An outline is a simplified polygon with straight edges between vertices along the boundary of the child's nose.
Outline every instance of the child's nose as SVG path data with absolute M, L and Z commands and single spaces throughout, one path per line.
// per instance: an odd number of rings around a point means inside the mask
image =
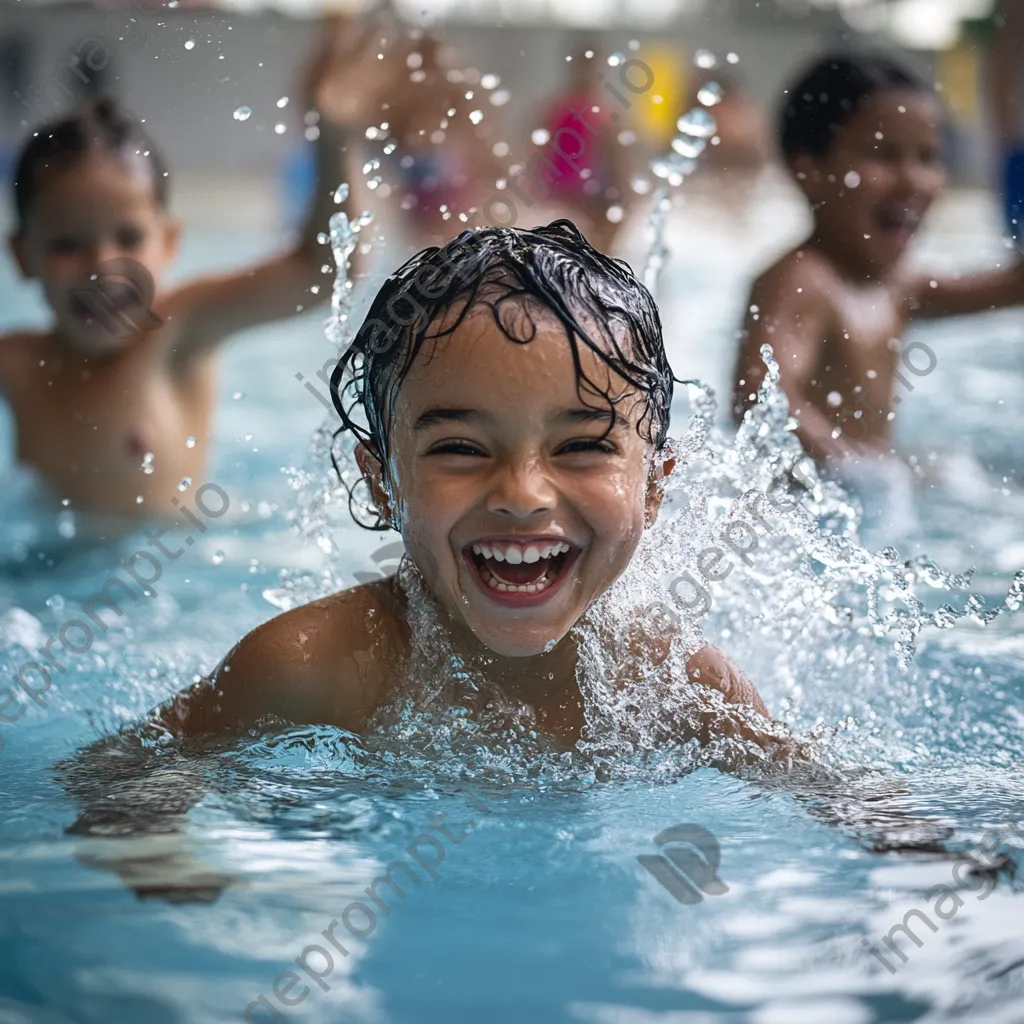
M 488 510 L 500 515 L 519 518 L 528 518 L 545 514 L 553 510 L 557 501 L 555 491 L 542 466 L 536 460 L 515 465 L 508 464 L 498 470 L 487 504 Z
M 91 271 L 123 255 L 121 247 L 114 242 L 102 241 L 93 244 L 86 253 Z

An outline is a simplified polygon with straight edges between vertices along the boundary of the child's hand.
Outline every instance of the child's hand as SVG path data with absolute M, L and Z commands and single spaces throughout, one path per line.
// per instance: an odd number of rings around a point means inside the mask
M 331 15 L 324 20 L 325 44 L 309 72 L 307 92 L 310 103 L 326 120 L 340 127 L 368 125 L 380 119 L 381 108 L 386 99 L 388 89 L 402 72 L 404 65 L 404 48 L 400 36 L 401 28 L 392 20 L 378 16 L 363 20 L 351 16 Z

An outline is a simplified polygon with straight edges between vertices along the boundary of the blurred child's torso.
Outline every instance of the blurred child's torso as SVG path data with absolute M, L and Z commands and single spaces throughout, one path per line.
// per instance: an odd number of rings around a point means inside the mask
M 17 460 L 35 468 L 46 478 L 57 498 L 69 501 L 71 508 L 82 507 L 130 515 L 163 516 L 174 513 L 170 500 L 187 477 L 200 484 L 207 453 L 210 416 L 214 395 L 214 361 L 208 358 L 178 375 L 168 366 L 166 328 L 143 335 L 115 355 L 85 362 L 52 334 L 12 336 L 3 341 L 8 350 L 2 371 L 15 423 Z

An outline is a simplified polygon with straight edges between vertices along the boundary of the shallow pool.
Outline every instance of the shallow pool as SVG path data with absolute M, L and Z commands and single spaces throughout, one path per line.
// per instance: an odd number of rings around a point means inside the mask
M 336 521 L 331 536 L 341 555 L 295 529 L 296 509 L 311 498 L 311 483 L 325 467 L 309 442 L 325 411 L 293 374 L 311 379 L 330 351 L 314 317 L 234 341 L 224 359 L 214 459 L 206 479 L 230 497 L 228 511 L 163 542 L 187 553 L 162 564 L 155 597 L 135 600 L 15 723 L 0 728 L 0 1022 L 119 1022 L 328 1021 L 649 1024 L 862 1024 L 903 1021 L 1024 1021 L 1022 897 L 1004 876 L 991 892 L 971 878 L 952 879 L 955 862 L 869 852 L 853 830 L 812 811 L 814 792 L 798 779 L 778 786 L 649 759 L 598 769 L 581 758 L 453 743 L 440 734 L 388 735 L 360 744 L 332 729 L 292 729 L 251 742 L 82 751 L 210 669 L 240 635 L 296 598 L 316 593 L 328 561 L 352 582 L 394 569 L 393 541 Z M 722 604 L 707 631 L 750 670 L 768 703 L 802 730 L 845 722 L 832 742 L 837 762 L 874 768 L 903 813 L 940 819 L 952 830 L 948 846 L 965 850 L 993 828 L 1019 863 L 1024 830 L 1024 643 L 1019 616 L 923 634 L 913 669 L 898 673 L 881 641 L 848 637 L 801 660 L 751 635 L 736 635 Z M 897 437 L 929 470 L 916 530 L 901 542 L 903 553 L 927 552 L 950 571 L 978 567 L 973 589 L 998 600 L 1024 560 L 1023 430 L 1024 310 L 921 329 L 939 360 L 901 407 Z M 663 305 L 675 370 L 725 386 L 748 275 L 799 228 L 799 210 L 773 185 L 748 213 L 691 196 L 674 224 Z M 32 486 L 3 462 L 7 492 L 0 531 L 0 680 L 6 682 L 109 579 L 145 540 L 139 534 L 109 547 L 84 546 L 28 505 Z M 994 207 L 968 194 L 938 210 L 919 257 L 949 269 L 1000 258 Z M 683 823 L 700 825 L 718 842 L 720 882 L 685 903 L 637 858 L 660 853 L 654 836 Z M 185 266 L 225 264 L 266 250 L 266 238 L 192 233 Z M 3 269 L 0 327 L 39 313 Z M 920 944 L 899 938 L 904 959 L 887 950 L 882 938 L 907 918 Z M 942 917 L 932 910 L 940 884 L 959 892 Z

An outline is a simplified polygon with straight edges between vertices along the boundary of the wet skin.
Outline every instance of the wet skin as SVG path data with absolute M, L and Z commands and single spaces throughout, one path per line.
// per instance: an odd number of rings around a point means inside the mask
M 941 109 L 932 94 L 895 88 L 876 93 L 839 129 L 834 143 L 824 156 L 798 154 L 790 166 L 815 215 L 812 236 L 776 263 L 754 283 L 734 379 L 734 413 L 738 419 L 750 405 L 764 374 L 760 346 L 771 343 L 781 371 L 781 384 L 800 423 L 799 436 L 810 454 L 823 463 L 863 451 L 866 457 L 889 455 L 894 386 L 904 329 L 912 319 L 973 313 L 1024 302 L 1024 268 L 1018 261 L 991 272 L 946 280 L 909 273 L 902 263 L 906 250 L 945 182 L 940 156 Z M 849 440 L 833 443 L 831 435 L 838 427 Z
M 569 346 L 560 328 L 542 320 L 536 339 L 522 346 L 506 339 L 488 310 L 471 316 L 428 355 L 421 352 L 399 391 L 389 437 L 391 456 L 386 472 L 365 447 L 357 453 L 378 505 L 399 519 L 408 554 L 420 570 L 451 643 L 472 669 L 533 707 L 540 727 L 572 744 L 585 722 L 576 676 L 577 650 L 569 631 L 630 563 L 648 521 L 657 514 L 659 488 L 651 471 L 652 447 L 636 431 L 643 406 L 592 352 L 581 350 L 583 370 L 603 389 L 620 398 L 612 425 L 607 404 L 596 396 L 579 395 Z M 213 676 L 163 710 L 163 721 L 176 732 L 197 733 L 234 729 L 272 715 L 291 721 L 325 723 L 360 732 L 389 696 L 410 655 L 410 636 L 404 594 L 393 580 L 352 589 L 275 618 L 245 638 Z M 704 684 L 724 691 L 730 700 L 766 711 L 749 681 L 714 648 L 704 648 L 690 663 Z M 518 587 L 546 577 L 549 582 L 533 593 L 505 592 L 487 584 L 489 573 Z M 539 556 L 521 561 L 494 559 L 494 551 L 524 551 L 533 545 Z M 571 550 L 561 556 L 543 558 L 538 550 L 565 542 Z M 668 646 L 647 652 L 656 665 L 666 657 Z M 490 549 L 492 558 L 474 552 L 474 546 Z

